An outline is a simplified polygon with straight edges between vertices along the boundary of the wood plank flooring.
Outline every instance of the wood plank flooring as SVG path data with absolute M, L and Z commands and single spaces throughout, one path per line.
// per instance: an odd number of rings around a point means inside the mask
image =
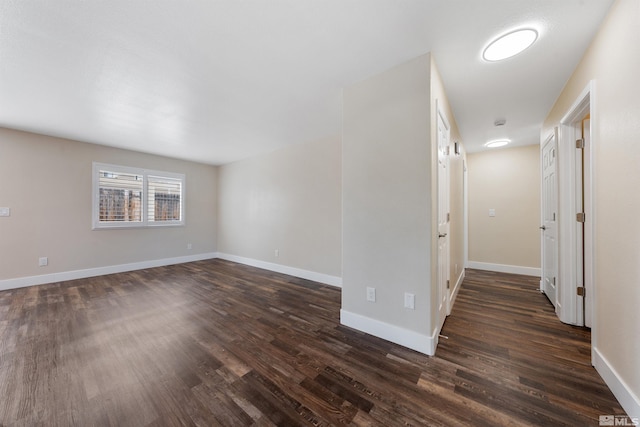
M 481 426 L 532 425 L 598 426 L 598 415 L 625 414 L 590 364 L 589 330 L 560 324 L 547 300 L 537 291 L 537 280 L 527 277 L 469 270 L 451 315 L 446 322 L 436 356 L 429 357 L 339 325 L 340 289 L 221 260 L 211 260 L 0 292 L 0 426 L 246 426 L 350 425 Z

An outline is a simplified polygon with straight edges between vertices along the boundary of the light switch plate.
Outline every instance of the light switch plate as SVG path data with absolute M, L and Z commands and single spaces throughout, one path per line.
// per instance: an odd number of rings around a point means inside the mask
M 10 215 L 10 208 L 8 207 L 0 207 L 0 217 L 9 217 Z

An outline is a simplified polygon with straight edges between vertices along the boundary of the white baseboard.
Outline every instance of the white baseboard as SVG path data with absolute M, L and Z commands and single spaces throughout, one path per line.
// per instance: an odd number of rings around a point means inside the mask
M 472 261 L 468 261 L 466 267 L 469 268 L 488 271 L 502 272 L 504 273 L 517 274 L 531 276 L 540 277 L 541 273 L 540 268 L 529 267 L 508 265 L 488 263 Z
M 627 414 L 631 418 L 640 419 L 640 399 L 629 387 L 607 360 L 600 352 L 597 348 L 592 348 L 592 354 L 594 359 L 593 364 L 595 368 L 603 379 Z
M 389 341 L 428 355 L 434 355 L 437 342 L 437 337 L 425 335 L 374 319 L 344 310 L 340 310 L 340 320 L 341 324 L 349 327 Z
M 143 269 L 210 259 L 215 258 L 217 253 L 204 253 L 200 254 L 168 258 L 116 265 L 69 271 L 10 279 L 0 280 L 0 290 L 5 290 L 58 282 L 118 273 Z
M 449 313 L 446 314 L 449 315 L 457 297 L 459 291 L 461 287 L 461 285 L 465 277 L 465 269 L 462 269 L 462 270 L 454 286 L 454 288 L 451 294 L 450 298 L 449 309 Z
M 287 266 L 268 262 L 255 259 L 242 257 L 224 253 L 217 253 L 217 258 L 239 263 L 268 270 L 301 278 L 337 287 L 342 287 L 342 278 L 325 274 Z

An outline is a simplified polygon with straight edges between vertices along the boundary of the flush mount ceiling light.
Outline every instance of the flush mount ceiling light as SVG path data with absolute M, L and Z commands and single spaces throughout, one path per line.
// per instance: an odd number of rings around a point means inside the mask
M 487 61 L 493 62 L 502 60 L 516 55 L 531 46 L 536 40 L 538 36 L 538 31 L 528 28 L 513 31 L 497 38 L 488 45 L 483 52 L 482 57 Z
M 498 139 L 500 140 L 496 140 L 490 141 L 484 144 L 485 147 L 490 148 L 495 148 L 504 146 L 512 142 L 508 139 Z

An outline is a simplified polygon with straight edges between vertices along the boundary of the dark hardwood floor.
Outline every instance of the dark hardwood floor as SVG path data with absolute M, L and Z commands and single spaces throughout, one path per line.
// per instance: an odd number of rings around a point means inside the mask
M 0 426 L 166 426 L 323 425 L 350 424 L 354 425 L 479 426 L 536 425 L 598 426 L 598 415 L 625 414 L 590 364 L 590 331 L 561 324 L 533 278 L 469 270 L 451 316 L 447 319 L 436 357 L 429 357 L 339 325 L 340 289 L 221 260 L 212 260 L 0 292 Z

